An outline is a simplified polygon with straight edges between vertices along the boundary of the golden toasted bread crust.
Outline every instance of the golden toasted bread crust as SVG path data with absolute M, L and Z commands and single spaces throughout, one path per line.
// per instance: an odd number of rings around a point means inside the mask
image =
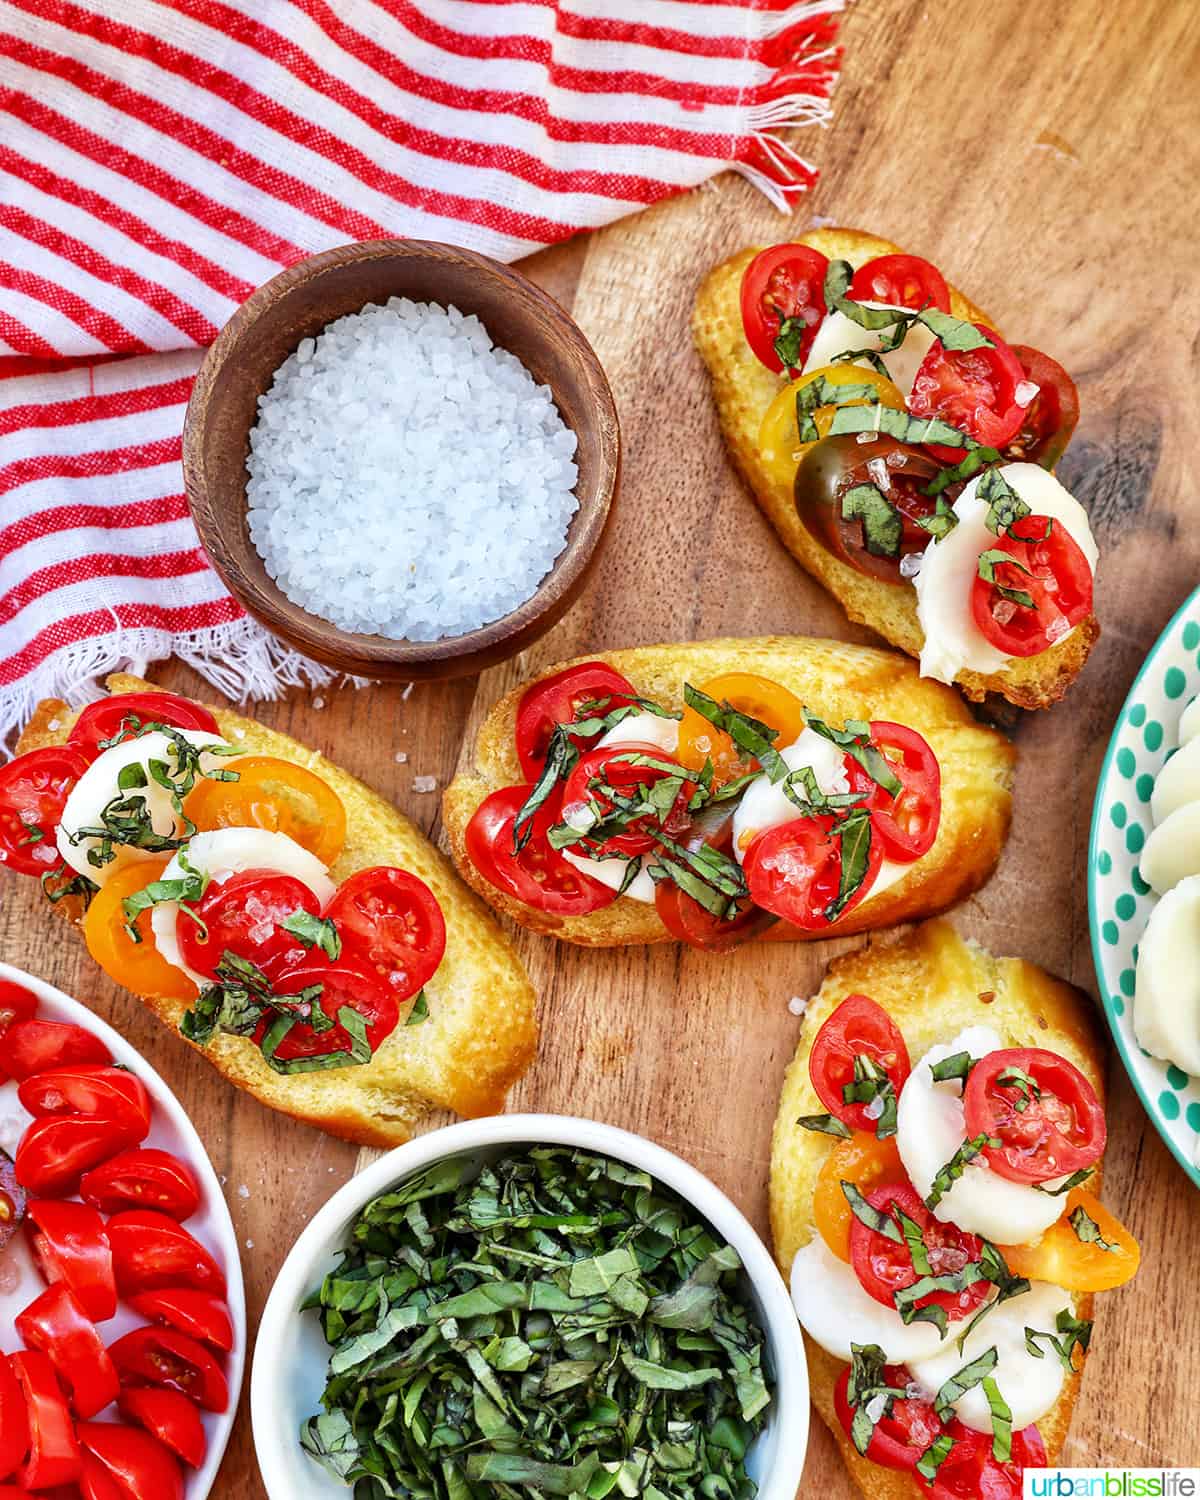
M 758 439 L 763 416 L 785 381 L 783 376 L 771 372 L 754 356 L 744 335 L 740 309 L 740 286 L 745 268 L 762 247 L 752 247 L 715 267 L 699 287 L 693 317 L 694 339 L 710 375 L 721 427 L 732 458 L 758 503 L 796 559 L 841 602 L 849 618 L 874 630 L 910 655 L 919 656 L 924 637 L 916 612 L 915 590 L 872 579 L 842 562 L 816 541 L 800 520 L 790 488 L 779 483 L 761 463 Z M 968 697 L 980 701 L 993 692 L 1024 708 L 1044 708 L 1059 700 L 1081 669 L 1099 634 L 1099 623 L 1090 615 L 1064 642 L 1035 657 L 1013 660 L 1002 670 L 988 675 L 964 670 L 955 680 Z M 798 242 L 857 266 L 877 256 L 898 252 L 899 246 L 855 229 L 823 229 L 799 236 Z M 997 327 L 994 321 L 951 286 L 951 309 L 956 317 Z
M 249 1039 L 219 1034 L 198 1051 L 226 1077 L 265 1104 L 343 1138 L 365 1145 L 394 1146 L 410 1138 L 415 1124 L 433 1106 L 473 1117 L 500 1111 L 509 1088 L 530 1064 L 536 1049 L 535 993 L 516 955 L 482 904 L 457 880 L 447 860 L 389 802 L 326 759 L 287 736 L 229 710 L 209 705 L 225 738 L 249 752 L 276 756 L 318 773 L 340 797 L 347 814 L 346 844 L 330 875 L 338 882 L 368 866 L 395 864 L 421 877 L 437 897 L 447 925 L 445 958 L 426 987 L 429 1015 L 420 1025 L 400 1026 L 382 1042 L 369 1064 L 330 1071 L 281 1076 L 272 1071 Z M 58 700 L 42 702 L 20 738 L 19 752 L 64 741 L 77 714 Z M 176 1031 L 186 1002 L 142 996 L 159 1020 Z M 110 692 L 157 691 L 154 685 L 123 673 L 108 678 Z M 78 925 L 80 909 L 65 901 L 56 908 Z
M 817 1175 L 832 1146 L 829 1139 L 795 1125 L 798 1117 L 822 1109 L 809 1077 L 808 1059 L 814 1037 L 831 1012 L 851 993 L 867 993 L 896 1021 L 914 1061 L 934 1045 L 948 1041 L 968 1026 L 986 1024 L 999 1033 L 1007 1047 L 1045 1047 L 1062 1054 L 1082 1070 L 1103 1103 L 1105 1049 L 1092 1004 L 1083 992 L 1022 959 L 996 957 L 960 937 L 948 921 L 934 919 L 892 941 L 876 940 L 831 962 L 819 992 L 806 1006 L 797 1050 L 785 1076 L 774 1130 L 770 1178 L 770 1212 L 775 1257 L 786 1279 L 796 1252 L 814 1233 L 812 1202 Z M 850 1472 L 868 1500 L 909 1500 L 928 1493 L 907 1475 L 885 1469 L 861 1457 L 847 1439 L 834 1410 L 833 1393 L 843 1365 L 806 1336 L 812 1400 L 836 1440 Z M 1078 1392 L 1080 1375 L 1068 1377 L 1056 1406 L 1038 1424 L 1052 1465 L 1062 1448 Z M 1077 1298 L 1078 1314 L 1090 1319 L 1093 1299 L 1090 1295 Z
M 849 718 L 899 721 L 921 732 L 937 755 L 942 775 L 942 818 L 936 845 L 900 882 L 855 908 L 831 930 L 842 936 L 942 911 L 986 882 L 996 863 L 1009 830 L 1014 749 L 1002 735 L 977 723 L 953 689 L 920 677 L 913 662 L 892 652 L 840 642 L 801 637 L 767 637 L 639 647 L 604 653 L 602 659 L 624 674 L 641 694 L 670 709 L 682 709 L 684 682 L 698 686 L 721 673 L 749 671 L 781 683 L 817 715 L 837 725 Z M 476 809 L 491 792 L 523 780 L 516 754 L 514 733 L 517 708 L 528 682 L 498 701 L 479 729 L 474 771 L 458 775 L 444 793 L 443 816 L 453 857 L 463 878 L 489 902 L 521 925 L 580 945 L 601 947 L 673 941 L 653 906 L 623 896 L 605 909 L 580 917 L 564 917 L 531 908 L 497 890 L 475 869 L 466 852 L 466 828 Z M 782 923 L 768 930 L 768 940 L 794 941 L 829 935 L 802 932 Z M 594 656 L 546 668 L 546 676 Z

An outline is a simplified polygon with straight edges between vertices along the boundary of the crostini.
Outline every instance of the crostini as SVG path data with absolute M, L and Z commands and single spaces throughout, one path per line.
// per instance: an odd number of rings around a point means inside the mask
M 973 700 L 995 693 L 1024 708 L 1043 708 L 1057 701 L 1078 674 L 1098 636 L 1093 583 L 1098 553 L 1086 512 L 1051 472 L 1075 428 L 1079 407 L 1075 385 L 1061 365 L 1034 348 L 1006 344 L 993 320 L 946 281 L 934 265 L 860 230 L 822 229 L 766 250 L 748 249 L 713 269 L 698 290 L 693 319 L 694 338 L 710 374 L 722 431 L 734 461 L 789 551 L 841 602 L 848 615 L 920 660 L 923 673 L 958 685 Z
M 403 1143 L 430 1106 L 470 1116 L 496 1112 L 535 1052 L 535 994 L 514 952 L 487 913 L 421 833 L 380 796 L 314 751 L 248 718 L 163 691 L 129 675 L 108 678 L 109 695 L 76 713 L 57 700 L 42 702 L 20 739 L 17 757 L 0 769 L 0 864 L 40 879 L 49 901 L 78 925 L 92 955 L 111 978 L 135 992 L 164 1023 L 182 1033 L 221 1073 L 263 1103 L 354 1142 L 385 1146 Z
M 993 957 L 941 920 L 837 958 L 805 1011 L 799 1045 L 784 1081 L 773 1141 L 769 1200 L 775 1253 L 805 1331 L 813 1402 L 832 1433 L 859 1488 L 871 1500 L 911 1500 L 926 1495 L 1020 1497 L 1022 1469 L 1056 1462 L 1066 1434 L 1091 1333 L 1092 1293 L 1124 1284 L 1139 1267 L 1138 1244 L 1097 1198 L 1105 1140 L 1103 1049 L 1087 996 L 1021 959 Z
M 914 664 L 896 653 L 827 640 L 772 637 L 632 648 L 559 665 L 499 701 L 478 732 L 474 768 L 458 775 L 444 793 L 444 821 L 458 871 L 491 904 L 524 926 L 590 947 L 684 941 L 702 949 L 724 950 L 755 937 L 801 940 L 880 927 L 939 911 L 984 884 L 998 859 L 1009 827 L 1014 750 L 1003 736 L 975 722 L 955 691 L 920 677 Z

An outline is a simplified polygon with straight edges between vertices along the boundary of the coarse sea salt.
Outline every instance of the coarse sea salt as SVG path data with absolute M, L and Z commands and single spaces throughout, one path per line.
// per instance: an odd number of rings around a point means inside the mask
M 454 308 L 394 298 L 332 322 L 316 338 L 306 338 L 280 368 L 258 404 L 258 420 L 251 431 L 247 492 L 249 533 L 270 575 L 290 600 L 347 631 L 430 641 L 466 632 L 507 615 L 531 596 L 563 549 L 569 523 L 577 508 L 576 434 L 563 422 L 550 394 L 513 354 L 495 347 L 481 321 Z

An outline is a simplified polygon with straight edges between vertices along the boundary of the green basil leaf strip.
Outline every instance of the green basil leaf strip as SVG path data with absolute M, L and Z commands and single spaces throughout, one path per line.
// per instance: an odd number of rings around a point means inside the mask
M 830 1135 L 842 1139 L 849 1139 L 852 1133 L 844 1123 L 831 1114 L 826 1113 L 798 1117 L 796 1121 L 797 1125 L 807 1130 Z
M 949 1161 L 936 1174 L 930 1192 L 925 1201 L 927 1207 L 932 1211 L 953 1185 L 963 1174 L 969 1163 L 979 1156 L 986 1146 L 998 1147 L 1002 1144 L 997 1138 L 991 1137 L 984 1131 L 964 1142 Z
M 788 773 L 788 767 L 772 744 L 778 737 L 778 731 L 765 724 L 739 712 L 727 703 L 719 703 L 690 684 L 684 684 L 684 703 L 730 738 L 738 749 L 757 760 L 762 769 L 773 783 L 782 780 Z
M 1093 1173 L 1095 1169 L 1091 1167 L 1078 1170 L 1072 1174 L 1057 1186 L 1052 1188 L 1045 1184 L 1034 1184 L 1035 1189 L 1050 1196 L 1062 1196 L 1088 1179 Z
M 851 1365 L 847 1388 L 847 1400 L 853 1411 L 851 1439 L 858 1452 L 866 1454 L 878 1420 L 871 1417 L 870 1409 L 878 1404 L 880 1416 L 891 1413 L 894 1401 L 906 1397 L 906 1390 L 886 1385 L 884 1351 L 877 1345 L 860 1345 L 851 1343 Z
M 813 418 L 814 413 L 824 408 L 836 407 L 856 402 L 876 405 L 880 400 L 877 388 L 866 382 L 836 384 L 823 375 L 809 380 L 797 390 L 795 399 L 798 438 L 801 443 L 810 443 L 819 440 L 820 433 Z
M 954 1403 L 961 1399 L 966 1393 L 992 1374 L 998 1364 L 998 1349 L 994 1346 L 963 1366 L 945 1381 L 936 1394 L 934 1400 L 935 1409 L 942 1420 L 948 1420 L 953 1414 Z
M 831 832 L 838 839 L 841 853 L 841 864 L 838 895 L 826 906 L 823 915 L 832 924 L 848 906 L 863 885 L 869 868 L 872 833 L 871 814 L 865 807 L 848 813 Z
M 874 1123 L 877 1138 L 882 1139 L 895 1135 L 897 1126 L 897 1101 L 894 1086 L 886 1071 L 866 1054 L 856 1054 L 853 1061 L 853 1079 L 843 1087 L 843 1101 L 847 1104 L 858 1103 L 872 1107 L 866 1111 Z
M 657 885 L 665 880 L 673 883 L 711 914 L 721 920 L 729 919 L 736 911 L 736 903 L 728 896 L 723 894 L 698 876 L 685 865 L 679 863 L 659 852 L 647 872 Z
M 853 486 L 842 495 L 840 505 L 842 518 L 849 521 L 856 520 L 862 523 L 864 542 L 868 553 L 877 556 L 894 558 L 899 556 L 903 532 L 903 521 L 900 513 L 879 487 L 870 483 L 861 483 Z
M 415 1026 L 427 1020 L 430 1014 L 428 1000 L 425 989 L 421 989 L 414 999 L 404 1023 L 405 1026 Z
M 955 317 L 934 307 L 928 307 L 917 313 L 917 319 L 931 331 L 941 343 L 944 349 L 954 352 L 967 352 L 983 348 L 995 348 L 993 341 L 981 333 L 974 324 Z
M 318 947 L 332 960 L 338 959 L 342 949 L 341 938 L 332 919 L 316 916 L 303 909 L 297 909 L 280 924 L 283 929 L 294 936 L 307 948 Z
M 840 748 L 860 765 L 874 782 L 894 797 L 902 791 L 903 784 L 885 755 L 881 752 L 871 739 L 870 724 L 865 721 L 846 720 L 842 730 L 837 730 L 810 712 L 806 705 L 802 710 L 806 726 Z
M 833 356 L 830 364 L 851 363 L 866 363 L 885 379 L 892 380 L 892 376 L 885 361 L 880 352 L 873 350 L 846 350 Z
M 55 869 L 43 872 L 39 878 L 43 894 L 53 905 L 64 899 L 77 896 L 82 897 L 86 908 L 99 887 L 85 876 L 77 874 L 67 877 L 67 866 L 63 861 Z
M 893 1302 L 905 1325 L 917 1321 L 933 1322 L 945 1336 L 947 1325 L 946 1310 L 935 1303 L 920 1309 L 915 1305 L 924 1298 L 936 1292 L 959 1293 L 987 1278 L 979 1262 L 969 1262 L 959 1272 L 920 1276 L 914 1283 L 894 1293 Z
M 971 1069 L 976 1062 L 967 1051 L 959 1051 L 932 1065 L 930 1071 L 934 1082 L 958 1081 L 965 1085 Z
M 871 308 L 848 297 L 847 292 L 853 276 L 853 268 L 844 260 L 830 261 L 824 284 L 824 294 L 827 307 L 838 310 L 860 326 L 869 330 L 878 331 L 900 327 L 905 333 L 917 317 L 916 310 L 897 308 Z M 891 346 L 897 347 L 903 336 Z
M 1059 1337 L 1045 1330 L 1036 1330 L 1026 1326 L 1024 1330 L 1026 1350 L 1035 1357 L 1044 1358 L 1044 1350 L 1039 1347 L 1038 1341 L 1042 1340 L 1053 1351 L 1067 1372 L 1071 1373 L 1075 1370 L 1074 1355 L 1076 1347 L 1085 1354 L 1089 1345 L 1093 1325 L 1090 1321 L 1078 1319 L 1067 1309 L 1062 1309 L 1057 1316 L 1056 1325 Z
M 841 1181 L 840 1186 L 854 1216 L 868 1228 L 887 1239 L 899 1244 L 904 1242 L 904 1234 L 890 1213 L 874 1208 L 867 1200 L 855 1184 L 849 1181 Z
M 941 1433 L 923 1452 L 917 1462 L 916 1469 L 930 1484 L 935 1479 L 938 1471 L 955 1446 L 955 1440 L 947 1433 Z
M 18 841 L 20 846 L 36 844 L 44 841 L 46 837 L 45 830 L 35 823 L 24 824 L 26 831 L 25 836 Z
M 997 1288 L 996 1296 L 986 1301 L 966 1324 L 956 1341 L 961 1353 L 967 1340 L 981 1321 L 995 1308 L 1011 1298 L 1029 1291 L 1031 1284 L 1027 1278 L 1013 1275 L 999 1249 L 991 1241 L 983 1240 L 979 1264 L 982 1276 Z
M 981 1385 L 991 1413 L 993 1432 L 992 1453 L 998 1463 L 1007 1463 L 1011 1457 L 1012 1413 L 993 1376 L 988 1375 L 982 1380 Z
M 958 518 L 952 507 L 939 496 L 933 512 L 925 516 L 916 518 L 916 526 L 930 534 L 934 542 L 944 539 L 959 523 Z
M 970 449 L 959 463 L 939 469 L 924 490 L 925 495 L 932 497 L 940 496 L 946 488 L 956 483 L 970 479 L 989 464 L 998 463 L 1002 456 L 999 450 L 985 445 L 979 445 Z
M 863 433 L 881 434 L 918 446 L 931 443 L 956 448 L 970 449 L 976 446 L 974 439 L 937 417 L 918 417 L 906 412 L 880 404 L 873 406 L 840 406 L 835 413 L 829 431 L 829 436 Z
M 978 576 L 986 582 L 992 585 L 1002 597 L 1023 608 L 1034 609 L 1035 605 L 1032 595 L 1026 591 L 1005 585 L 996 578 L 996 566 L 1006 565 L 1028 575 L 1030 570 L 1017 561 L 1009 554 L 999 549 L 987 549 L 979 555 L 977 567 Z
M 773 342 L 773 349 L 781 364 L 788 370 L 798 367 L 800 351 L 808 326 L 802 318 L 788 317 L 781 320 L 777 334 Z
M 1082 1243 L 1093 1244 L 1101 1251 L 1116 1253 L 1120 1252 L 1120 1246 L 1108 1241 L 1104 1238 L 1097 1222 L 1089 1216 L 1082 1205 L 1075 1208 L 1068 1217 L 1068 1221 L 1078 1240 Z
M 980 500 L 987 504 L 988 510 L 985 522 L 989 531 L 998 536 L 1011 532 L 1012 525 L 1031 514 L 1031 508 L 1017 493 L 998 469 L 990 469 L 981 479 L 977 493 Z
M 997 1076 L 996 1083 L 1018 1090 L 1018 1098 L 1012 1102 L 1017 1113 L 1024 1113 L 1028 1108 L 1030 1103 L 1040 1098 L 1041 1094 L 1040 1087 L 1028 1072 L 1015 1065 L 1011 1065 L 1004 1068 Z
M 897 1207 L 896 1214 L 913 1266 L 919 1277 L 929 1276 L 933 1274 L 923 1234 L 923 1228 L 918 1224 L 901 1209 Z

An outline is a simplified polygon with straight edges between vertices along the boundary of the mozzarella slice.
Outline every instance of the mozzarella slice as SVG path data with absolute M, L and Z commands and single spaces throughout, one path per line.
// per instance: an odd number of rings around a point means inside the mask
M 758 833 L 781 824 L 794 821 L 800 814 L 796 806 L 786 795 L 780 783 L 775 783 L 763 772 L 747 787 L 733 816 L 733 850 L 740 864 L 744 859 L 745 851 Z M 794 742 L 781 751 L 781 757 L 790 772 L 805 766 L 811 767 L 821 790 L 828 795 L 844 793 L 850 789 L 844 766 L 844 751 L 810 728 L 805 728 Z
M 1010 660 L 988 641 L 975 623 L 971 607 L 971 595 L 981 553 L 996 546 L 997 539 L 986 525 L 988 506 L 978 495 L 982 474 L 971 480 L 952 507 L 958 523 L 945 537 L 932 543 L 921 555 L 919 572 L 914 576 L 918 616 L 925 638 L 920 657 L 921 674 L 949 683 L 964 669 L 985 673 L 997 672 Z M 1003 464 L 998 470 L 1035 515 L 1047 517 L 1062 525 L 1080 548 L 1094 573 L 1099 554 L 1085 510 L 1052 474 L 1034 463 Z
M 851 351 L 880 351 L 882 334 L 891 330 L 867 330 L 840 311 L 832 310 L 822 319 L 801 373 L 807 374 L 816 369 L 833 364 L 836 356 Z M 891 378 L 907 402 L 917 371 L 935 340 L 934 334 L 921 323 L 913 323 L 901 346 L 883 357 Z M 884 308 L 892 305 L 876 302 L 863 302 L 864 307 Z M 865 360 L 851 362 L 870 364 Z
M 569 848 L 562 850 L 563 856 L 570 864 L 587 876 L 614 890 L 619 890 L 628 869 L 627 861 L 617 858 L 590 859 Z M 645 904 L 654 904 L 656 887 L 644 864 L 628 887 L 622 894 Z
M 1139 1045 L 1153 1056 L 1170 1061 L 1191 1074 L 1200 1076 L 1200 964 L 1196 963 L 1200 947 L 1200 875 L 1190 875 L 1164 894 L 1153 909 L 1138 948 L 1134 1003 L 1134 1032 Z
M 195 833 L 181 855 L 177 854 L 164 869 L 161 880 L 179 879 L 190 873 L 208 874 L 212 882 L 220 884 L 232 875 L 253 869 L 265 869 L 292 876 L 306 886 L 323 909 L 337 887 L 328 875 L 326 866 L 289 836 L 276 831 L 238 827 Z M 160 956 L 183 971 L 200 988 L 211 981 L 184 963 L 177 935 L 179 902 L 161 902 L 151 909 L 151 926 Z
M 1148 836 L 1140 857 L 1139 865 L 1142 878 L 1159 894 L 1165 893 L 1187 877 L 1200 874 L 1200 801 L 1186 803 L 1171 812 Z
M 630 716 L 605 733 L 597 742 L 597 748 L 640 742 L 653 744 L 666 753 L 673 754 L 678 745 L 679 721 L 646 712 Z
M 1045 1416 L 1058 1399 L 1066 1375 L 1060 1360 L 1044 1341 L 1036 1341 L 1042 1358 L 1030 1354 L 1025 1343 L 1025 1328 L 1056 1335 L 1056 1316 L 1063 1310 L 1073 1312 L 1072 1296 L 1061 1288 L 1044 1282 L 1033 1282 L 1029 1291 L 991 1308 L 964 1341 L 960 1352 L 955 1336 L 930 1357 L 908 1362 L 915 1381 L 933 1393 L 967 1364 L 995 1347 L 999 1359 L 991 1375 L 1012 1412 L 1012 1428 L 1016 1432 Z M 954 1405 L 957 1416 L 966 1426 L 978 1432 L 991 1433 L 993 1425 L 986 1395 L 981 1384 L 972 1386 Z
M 1179 725 L 1178 740 L 1181 747 L 1200 736 L 1200 695 L 1187 705 L 1182 714 Z
M 791 1270 L 791 1294 L 796 1313 L 805 1331 L 833 1357 L 848 1362 L 851 1358 L 851 1344 L 878 1344 L 884 1351 L 889 1363 L 909 1363 L 934 1356 L 942 1344 L 938 1330 L 926 1321 L 905 1325 L 896 1311 L 874 1300 L 861 1286 L 851 1267 L 834 1256 L 818 1232 L 811 1241 L 797 1252 Z
M 1200 800 L 1200 738 L 1194 738 L 1179 749 L 1164 765 L 1158 774 L 1151 798 L 1151 812 L 1155 825 L 1161 824 L 1176 810 L 1191 802 Z
M 933 1047 L 918 1062 L 902 1089 L 898 1105 L 897 1146 L 904 1166 L 918 1194 L 927 1199 L 937 1174 L 954 1156 L 967 1138 L 959 1081 L 934 1082 L 931 1071 L 932 1065 L 964 1050 L 977 1059 L 1003 1047 L 1000 1037 L 988 1027 L 971 1027 L 959 1034 L 950 1044 Z M 1002 1244 L 1023 1244 L 1035 1240 L 1061 1216 L 1062 1199 L 1001 1177 L 978 1158 L 970 1162 L 932 1211 L 937 1219 Z
M 132 862 L 159 857 L 160 851 L 117 844 L 113 846 L 114 857 L 101 867 L 88 863 L 88 852 L 99 845 L 100 839 L 79 836 L 81 829 L 99 826 L 102 811 L 119 795 L 142 795 L 155 833 L 170 837 L 178 836 L 182 826 L 173 808 L 170 792 L 153 780 L 146 769 L 150 761 L 163 761 L 171 772 L 177 763 L 175 746 L 171 738 L 160 731 L 151 731 L 102 751 L 76 782 L 65 803 L 57 837 L 59 853 L 70 868 L 101 885 L 116 871 Z M 179 734 L 192 745 L 231 748 L 223 739 L 205 731 L 179 730 Z M 130 766 L 141 766 L 147 785 L 122 793 L 119 786 L 119 775 Z M 225 755 L 202 756 L 201 767 L 205 770 L 227 767 L 230 763 Z

